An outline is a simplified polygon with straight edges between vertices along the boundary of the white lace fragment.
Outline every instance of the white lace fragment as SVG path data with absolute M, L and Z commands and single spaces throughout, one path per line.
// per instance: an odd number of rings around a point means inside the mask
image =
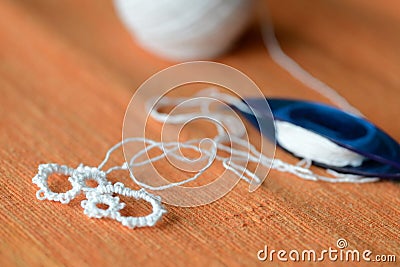
M 50 200 L 67 204 L 81 193 L 85 193 L 86 199 L 81 202 L 81 205 L 84 209 L 84 214 L 91 218 L 108 218 L 113 219 L 130 228 L 153 226 L 160 220 L 166 211 L 161 203 L 161 198 L 148 193 L 145 189 L 135 190 L 130 189 L 120 182 L 113 184 L 107 180 L 107 174 L 112 171 L 106 172 L 102 171 L 100 167 L 92 167 L 80 165 L 76 169 L 63 165 L 52 163 L 48 164 L 41 164 L 38 168 L 38 172 L 32 180 L 39 188 L 35 196 L 40 200 Z M 113 195 L 115 194 L 124 195 L 122 196 L 131 197 L 137 200 L 142 199 L 152 205 L 152 213 L 146 216 L 139 217 L 129 216 L 122 216 L 120 212 L 127 204 L 121 202 L 119 197 Z M 51 190 L 48 183 L 48 178 L 53 174 L 59 174 L 69 176 L 68 180 L 73 188 L 65 192 L 58 193 Z M 93 180 L 98 184 L 97 187 L 90 187 L 85 183 L 89 180 Z M 96 205 L 103 204 L 108 205 L 108 209 L 101 209 Z

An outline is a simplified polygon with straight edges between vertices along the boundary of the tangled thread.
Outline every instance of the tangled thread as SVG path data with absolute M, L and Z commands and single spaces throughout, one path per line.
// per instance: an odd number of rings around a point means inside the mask
M 379 181 L 378 177 L 366 177 L 352 174 L 340 173 L 330 169 L 325 170 L 331 177 L 317 174 L 310 169 L 313 158 L 305 157 L 295 165 L 287 163 L 279 159 L 270 158 L 261 153 L 258 149 L 244 139 L 243 136 L 247 131 L 242 125 L 240 119 L 232 116 L 228 116 L 210 111 L 208 101 L 201 101 L 202 97 L 208 97 L 229 104 L 233 105 L 241 110 L 250 110 L 240 99 L 221 92 L 215 88 L 206 88 L 197 93 L 197 96 L 200 101 L 185 104 L 186 108 L 195 107 L 199 108 L 198 112 L 173 115 L 168 115 L 157 111 L 164 107 L 181 104 L 191 99 L 189 98 L 174 98 L 164 97 L 151 109 L 148 107 L 151 117 L 160 122 L 165 123 L 179 124 L 188 121 L 192 118 L 200 115 L 213 117 L 222 122 L 228 128 L 234 129 L 229 132 L 236 133 L 229 136 L 230 142 L 242 149 L 238 149 L 225 145 L 226 138 L 225 133 L 220 125 L 214 122 L 219 134 L 213 139 L 217 149 L 227 152 L 234 158 L 236 162 L 246 162 L 255 163 L 282 172 L 290 173 L 302 179 L 316 181 L 322 181 L 334 183 L 366 183 Z M 260 184 L 266 177 L 260 177 L 254 172 L 231 161 L 229 158 L 216 156 L 216 159 L 221 161 L 226 170 L 230 171 L 242 179 L 251 184 Z M 329 157 L 329 153 L 320 153 L 318 158 L 325 157 Z M 337 151 L 333 151 L 343 157 L 343 150 Z M 299 140 L 299 136 L 291 136 L 290 138 Z M 315 146 L 320 147 L 321 143 L 316 142 Z M 332 163 L 332 159 L 328 158 L 325 160 Z M 283 134 L 276 132 L 278 138 Z M 307 149 L 302 145 L 302 152 Z M 251 109 L 249 113 L 256 114 Z M 207 150 L 202 152 L 207 154 Z M 279 125 L 283 125 L 281 121 Z M 304 137 L 309 139 L 309 136 Z

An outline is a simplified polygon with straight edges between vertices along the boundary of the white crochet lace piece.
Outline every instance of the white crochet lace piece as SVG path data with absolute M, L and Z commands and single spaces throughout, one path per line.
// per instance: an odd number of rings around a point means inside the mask
M 83 200 L 81 204 L 84 209 L 84 213 L 91 218 L 101 218 L 106 217 L 114 219 L 120 222 L 125 226 L 132 228 L 150 226 L 154 226 L 166 211 L 160 203 L 162 198 L 153 195 L 145 191 L 145 189 L 141 189 L 138 191 L 125 187 L 123 183 L 117 182 L 119 183 L 98 186 L 95 190 L 87 193 L 87 200 Z M 141 199 L 147 201 L 153 206 L 153 213 L 143 217 L 125 216 L 120 215 L 120 210 L 125 207 L 125 203 L 121 203 L 119 197 L 113 197 L 112 194 L 117 194 L 133 198 L 137 200 Z M 96 204 L 105 204 L 109 206 L 106 210 L 98 208 Z
M 130 189 L 120 182 L 113 184 L 107 180 L 107 174 L 114 170 L 111 168 L 106 172 L 101 170 L 101 166 L 105 164 L 108 158 L 98 167 L 92 167 L 80 165 L 75 169 L 67 166 L 52 163 L 39 165 L 37 174 L 31 181 L 40 188 L 35 195 L 40 200 L 50 200 L 67 204 L 82 192 L 86 195 L 86 199 L 81 202 L 81 205 L 84 209 L 84 214 L 91 218 L 110 218 L 116 220 L 125 226 L 132 228 L 150 226 L 154 226 L 162 217 L 166 211 L 161 203 L 161 198 L 153 195 L 145 191 L 145 189 L 135 190 Z M 115 194 L 131 197 L 137 200 L 142 199 L 152 205 L 152 213 L 144 217 L 122 216 L 119 212 L 126 206 Z M 66 192 L 58 193 L 51 190 L 48 183 L 48 177 L 53 174 L 59 174 L 69 176 L 68 180 L 71 184 L 73 188 Z M 93 180 L 98 183 L 97 187 L 90 187 L 85 183 L 89 180 Z M 105 209 L 99 208 L 96 204 L 104 204 L 109 207 Z

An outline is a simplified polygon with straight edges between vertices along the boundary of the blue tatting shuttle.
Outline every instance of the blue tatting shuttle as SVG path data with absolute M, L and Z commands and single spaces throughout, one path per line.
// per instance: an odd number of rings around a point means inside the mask
M 400 145 L 396 141 L 383 131 L 373 124 L 365 119 L 343 111 L 334 107 L 319 103 L 306 101 L 274 98 L 268 98 L 267 101 L 271 109 L 274 119 L 287 122 L 303 128 L 324 137 L 338 145 L 359 154 L 366 158 L 363 162 L 361 166 L 356 167 L 350 166 L 341 167 L 331 166 L 321 163 L 313 162 L 315 165 L 335 170 L 342 173 L 360 175 L 368 177 L 376 177 L 392 179 L 400 179 Z M 259 128 L 257 120 L 270 120 L 269 112 L 265 112 L 265 99 L 253 98 L 248 98 L 243 100 L 257 115 L 257 119 L 254 113 L 249 110 L 238 109 L 238 111 L 256 127 Z

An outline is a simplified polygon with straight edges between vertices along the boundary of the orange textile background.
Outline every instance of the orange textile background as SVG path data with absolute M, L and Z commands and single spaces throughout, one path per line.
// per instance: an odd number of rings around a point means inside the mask
M 257 261 L 257 252 L 266 245 L 272 249 L 314 249 L 318 251 L 336 246 L 337 239 L 346 238 L 350 249 L 371 250 L 374 254 L 395 254 L 400 263 L 400 183 L 386 181 L 370 184 L 338 184 L 304 181 L 292 175 L 271 171 L 265 183 L 254 193 L 248 193 L 247 183 L 241 182 L 223 198 L 209 205 L 193 208 L 166 207 L 170 211 L 156 227 L 131 230 L 114 221 L 90 219 L 83 214 L 78 199 L 67 205 L 37 200 L 35 196 L 37 188 L 31 181 L 40 163 L 55 162 L 75 167 L 81 162 L 96 167 L 108 148 L 120 140 L 124 112 L 135 89 L 152 74 L 173 64 L 156 58 L 138 47 L 116 17 L 111 1 L 57 1 L 43 0 L 17 1 L 5 0 L 0 3 L 0 185 L 0 266 L 249 266 L 285 263 Z M 400 142 L 400 5 L 398 1 L 366 1 L 356 0 L 324 1 L 272 0 L 271 9 L 278 37 L 285 51 L 314 75 L 333 87 L 372 121 Z M 302 85 L 270 60 L 257 28 L 248 31 L 231 52 L 216 60 L 241 70 L 254 80 L 267 96 L 294 97 L 330 103 L 326 99 Z M 149 208 L 145 205 L 131 203 L 131 212 L 144 212 Z M 278 149 L 276 157 L 295 163 L 294 158 Z M 326 260 L 325 266 L 333 263 Z

